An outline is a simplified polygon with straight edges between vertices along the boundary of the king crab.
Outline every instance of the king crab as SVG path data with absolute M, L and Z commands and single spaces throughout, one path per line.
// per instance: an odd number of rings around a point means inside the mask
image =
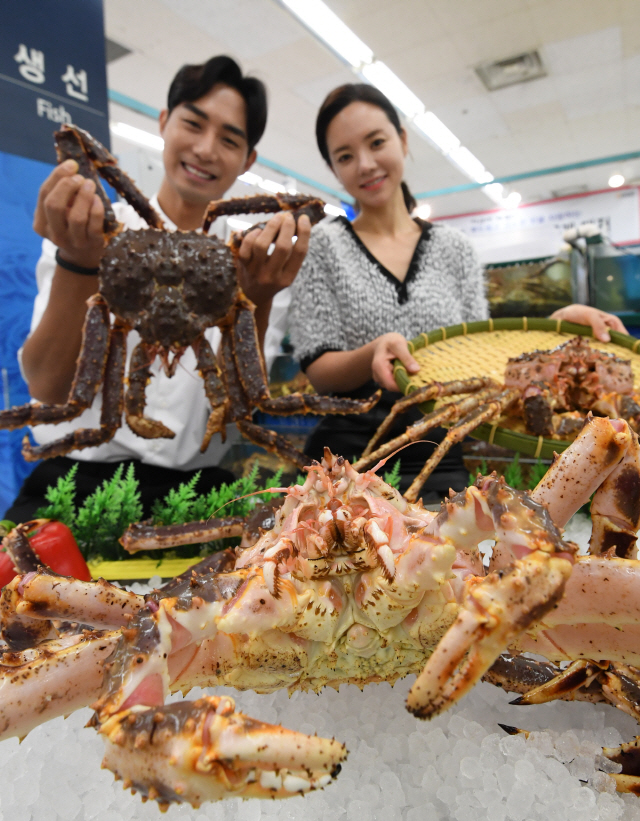
M 354 466 L 358 470 L 364 469 L 410 442 L 418 441 L 437 425 L 451 424 L 449 431 L 405 493 L 406 498 L 415 503 L 425 481 L 451 447 L 462 440 L 481 424 L 500 420 L 505 427 L 516 427 L 523 420 L 527 433 L 566 441 L 574 438 L 583 427 L 587 413 L 625 419 L 636 433 L 640 426 L 640 397 L 634 391 L 631 362 L 615 355 L 592 348 L 584 337 L 577 336 L 551 350 L 527 352 L 508 360 L 503 385 L 488 377 L 471 378 L 443 383 L 430 383 L 416 390 L 396 403 Z M 405 433 L 376 447 L 398 416 L 409 408 L 433 400 L 439 400 L 454 396 L 454 401 L 443 404 L 407 429 Z
M 4 588 L 0 605 L 4 639 L 9 645 L 0 668 L 0 737 L 23 736 L 40 722 L 94 702 L 93 724 L 106 742 L 105 764 L 130 787 L 166 807 L 171 802 L 199 803 L 229 796 L 285 797 L 328 785 L 347 754 L 338 741 L 300 735 L 237 714 L 231 698 L 207 696 L 192 702 L 165 704 L 169 691 L 222 683 L 267 694 L 281 688 L 315 690 L 345 682 L 364 684 L 419 674 L 408 696 L 408 710 L 423 719 L 449 708 L 485 674 L 531 701 L 559 698 L 604 699 L 639 717 L 640 657 L 635 642 L 640 606 L 638 561 L 616 557 L 616 551 L 627 552 L 640 524 L 640 447 L 625 421 L 593 417 L 532 494 L 513 490 L 495 476 L 479 477 L 474 485 L 448 499 L 437 515 L 407 501 L 372 471 L 359 474 L 343 459 L 326 452 L 323 463 L 310 465 L 305 484 L 288 488 L 273 525 L 248 548 L 220 553 L 145 598 L 101 582 L 78 582 L 29 565 L 24 533 L 15 530 L 4 543 L 23 572 Z M 589 555 L 579 557 L 557 528 L 595 492 L 591 513 L 595 523 Z M 635 745 L 605 752 L 627 767 L 617 778 L 620 788 L 634 789 Z M 496 538 L 490 573 L 486 576 L 477 543 Z M 81 632 L 56 635 L 54 618 L 91 625 Z M 568 671 L 518 655 L 527 650 L 556 661 L 572 661 Z M 203 540 L 238 522 L 210 521 Z M 136 528 L 128 535 L 134 547 L 140 534 Z
M 99 429 L 80 429 L 59 440 L 35 448 L 25 436 L 22 454 L 30 461 L 66 454 L 71 450 L 94 447 L 110 440 L 122 422 L 123 412 L 129 429 L 143 438 L 172 438 L 175 434 L 160 421 L 144 416 L 145 389 L 151 377 L 150 366 L 158 355 L 168 378 L 172 376 L 185 349 L 192 347 L 211 410 L 201 448 L 204 453 L 213 434 L 220 432 L 224 440 L 225 426 L 232 422 L 252 441 L 301 467 L 310 461 L 285 438 L 253 423 L 250 416 L 255 408 L 271 414 L 338 414 L 365 412 L 375 404 L 377 396 L 361 401 L 297 393 L 278 398 L 270 397 L 253 315 L 254 305 L 241 293 L 236 270 L 240 236 L 234 235 L 229 246 L 206 233 L 217 216 L 247 213 L 268 213 L 283 210 L 292 211 L 296 218 L 305 213 L 314 224 L 324 217 L 323 201 L 304 195 L 256 196 L 211 202 L 206 210 L 201 232 L 166 231 L 158 214 L 103 146 L 82 129 L 66 125 L 55 135 L 58 160 L 75 159 L 82 175 L 93 180 L 105 207 L 104 233 L 108 243 L 99 268 L 99 292 L 89 300 L 78 363 L 66 405 L 29 404 L 0 412 L 0 429 L 61 422 L 76 418 L 93 403 L 98 389 L 102 385 L 102 409 Z M 98 174 L 112 184 L 150 226 L 140 230 L 122 230 L 100 183 Z M 130 330 L 136 330 L 142 339 L 131 354 L 125 391 L 126 341 Z M 222 342 L 216 356 L 204 334 L 207 329 L 216 326 L 222 331 Z

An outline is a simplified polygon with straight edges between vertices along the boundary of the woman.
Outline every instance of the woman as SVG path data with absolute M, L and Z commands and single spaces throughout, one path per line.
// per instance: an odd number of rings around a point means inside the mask
M 384 389 L 382 400 L 368 415 L 324 418 L 304 448 L 311 457 L 321 458 L 324 446 L 348 458 L 360 454 L 398 396 L 391 366 L 397 357 L 411 374 L 420 368 L 407 349 L 406 340 L 432 328 L 488 318 L 483 272 L 469 240 L 457 230 L 410 217 L 416 203 L 403 180 L 408 137 L 391 102 L 375 88 L 364 84 L 347 84 L 332 91 L 321 106 L 315 126 L 319 151 L 347 192 L 357 201 L 358 215 L 352 224 L 342 217 L 324 221 L 313 229 L 308 254 L 293 286 L 290 314 L 290 334 L 297 358 L 317 392 L 362 397 L 372 394 L 376 383 Z M 439 501 L 451 487 L 461 490 L 468 482 L 460 445 L 453 448 L 424 486 L 423 502 Z M 401 489 L 405 490 L 434 447 L 420 442 L 404 450 L 401 455 Z M 601 323 L 600 313 L 582 306 L 568 306 L 560 318 Z M 390 439 L 421 416 L 417 409 L 403 416 L 389 434 Z M 617 318 L 610 316 L 612 328 L 625 330 Z

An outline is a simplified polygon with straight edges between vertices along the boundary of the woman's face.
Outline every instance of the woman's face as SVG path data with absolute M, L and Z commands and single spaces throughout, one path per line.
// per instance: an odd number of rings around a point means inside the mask
M 376 208 L 385 205 L 399 190 L 404 171 L 404 161 L 407 151 L 406 132 L 399 134 L 382 109 L 372 104 L 358 101 L 351 103 L 335 116 L 327 130 L 327 143 L 333 171 L 348 193 L 357 200 L 361 208 L 368 207 Z

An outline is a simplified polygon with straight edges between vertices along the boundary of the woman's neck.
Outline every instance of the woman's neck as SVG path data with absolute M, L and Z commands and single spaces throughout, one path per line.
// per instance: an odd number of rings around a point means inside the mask
M 353 222 L 353 226 L 357 233 L 383 235 L 391 237 L 416 231 L 418 227 L 407 210 L 401 189 L 399 189 L 397 195 L 383 206 L 379 208 L 363 207 Z

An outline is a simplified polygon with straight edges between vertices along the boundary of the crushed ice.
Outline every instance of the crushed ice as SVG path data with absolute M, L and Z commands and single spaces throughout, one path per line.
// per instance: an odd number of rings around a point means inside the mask
M 326 790 L 283 802 L 231 800 L 194 809 L 189 806 L 172 806 L 163 817 L 154 802 L 143 803 L 122 788 L 109 771 L 101 770 L 102 744 L 93 730 L 83 727 L 90 715 L 89 709 L 46 723 L 32 732 L 20 745 L 16 738 L 0 743 L 0 821 L 130 821 L 189 819 L 196 821 L 410 821 L 498 821 L 640 821 L 640 798 L 617 794 L 610 773 L 618 767 L 601 756 L 601 747 L 616 745 L 638 733 L 636 721 L 610 706 L 559 702 L 529 707 L 509 705 L 514 696 L 482 682 L 450 712 L 427 723 L 416 720 L 403 707 L 413 677 L 392 687 L 387 684 L 371 685 L 362 692 L 351 684 L 319 695 L 296 693 L 289 699 L 284 691 L 267 696 L 221 689 L 235 698 L 239 709 L 262 720 L 281 723 L 290 728 L 337 738 L 346 743 L 350 754 L 338 778 Z M 531 730 L 529 737 L 507 735 L 498 727 L 499 722 Z M 585 523 L 578 522 L 579 537 L 568 527 L 567 538 L 584 543 Z

